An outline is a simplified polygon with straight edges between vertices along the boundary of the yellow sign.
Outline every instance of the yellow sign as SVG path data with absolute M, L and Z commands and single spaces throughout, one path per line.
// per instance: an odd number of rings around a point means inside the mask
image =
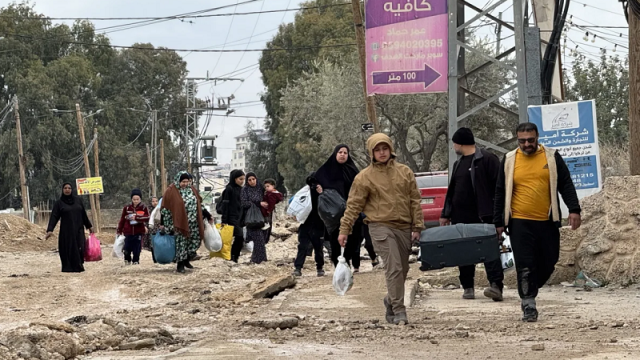
M 91 178 L 86 178 L 76 179 L 77 191 L 78 195 L 86 195 L 99 194 L 103 194 L 104 192 L 102 177 L 95 177 Z

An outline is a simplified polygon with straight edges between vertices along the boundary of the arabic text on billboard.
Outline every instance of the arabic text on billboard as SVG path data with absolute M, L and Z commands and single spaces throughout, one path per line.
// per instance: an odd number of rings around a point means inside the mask
M 366 22 L 367 88 L 368 95 L 379 94 L 400 94 L 446 92 L 448 88 L 447 72 L 448 66 L 448 25 L 447 0 L 366 0 L 365 6 Z
M 78 195 L 86 195 L 99 194 L 103 194 L 104 192 L 102 177 L 95 177 L 91 178 L 86 178 L 76 179 L 77 191 Z

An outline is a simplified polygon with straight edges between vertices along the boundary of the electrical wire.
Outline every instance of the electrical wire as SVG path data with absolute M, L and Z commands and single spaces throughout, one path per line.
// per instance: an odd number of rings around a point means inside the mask
M 544 103 L 552 103 L 552 87 L 556 61 L 558 54 L 561 38 L 567 16 L 570 3 L 570 0 L 555 0 L 554 21 L 553 29 L 550 36 L 541 64 L 541 81 L 543 100 Z M 516 31 L 520 31 L 522 29 L 516 29 Z
M 236 0 L 236 7 L 234 10 L 234 14 L 231 18 L 231 22 L 228 29 L 222 49 L 223 50 L 225 49 L 233 24 L 235 17 L 235 13 L 237 9 L 238 1 L 239 0 Z M 216 70 L 222 56 L 222 54 L 220 54 L 217 60 L 211 73 L 215 75 L 215 70 Z M 262 4 L 264 7 L 264 0 L 263 0 Z
M 237 49 L 226 49 L 222 50 L 214 49 L 179 49 L 159 47 L 160 48 L 153 48 L 137 46 L 129 46 L 93 43 L 88 43 L 82 42 L 61 40 L 62 43 L 100 47 L 104 47 L 120 49 L 128 49 L 152 51 L 162 51 L 185 52 L 219 53 L 251 52 L 263 52 L 286 51 L 291 51 L 314 50 L 324 48 L 337 48 L 354 46 L 358 45 L 356 43 L 336 44 L 330 45 L 308 46 L 301 47 L 281 48 L 248 49 L 243 50 Z M 7 36 L 24 38 L 38 40 L 48 40 L 41 38 L 36 38 L 28 35 L 16 34 L 11 34 Z
M 162 17 L 32 17 L 34 18 L 26 17 L 26 19 L 33 20 L 41 20 L 45 21 L 56 20 L 73 21 L 78 20 L 101 21 L 135 20 L 146 20 L 150 21 L 164 19 L 171 20 L 207 18 L 214 17 L 223 17 L 237 15 L 249 15 L 273 13 L 297 11 L 302 10 L 307 10 L 331 8 L 331 7 L 351 5 L 351 3 L 338 3 L 319 6 L 315 6 L 281 9 L 261 11 L 227 13 L 219 14 L 195 15 L 177 15 Z M 211 9 L 207 11 L 212 11 L 237 6 L 233 4 Z M 0 15 L 0 18 L 15 18 L 15 15 Z M 238 3 L 239 6 L 247 3 L 255 2 L 264 0 L 251 0 L 242 3 Z M 123 24 L 121 26 L 132 25 L 130 24 Z

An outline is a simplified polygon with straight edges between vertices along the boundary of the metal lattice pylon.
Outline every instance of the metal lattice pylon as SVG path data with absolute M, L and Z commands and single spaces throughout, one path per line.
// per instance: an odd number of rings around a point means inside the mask
M 525 52 L 523 27 L 524 21 L 524 4 L 525 0 L 500 0 L 483 10 L 464 0 L 448 0 L 449 26 L 448 32 L 449 90 L 449 114 L 448 119 L 449 167 L 451 171 L 457 156 L 453 147 L 452 136 L 459 127 L 459 123 L 472 115 L 489 106 L 504 111 L 507 115 L 518 119 L 520 123 L 527 121 L 527 90 Z M 489 55 L 465 42 L 464 31 L 473 23 L 483 18 L 487 18 L 514 32 L 515 46 L 499 54 Z M 516 81 L 492 96 L 488 97 L 482 96 L 459 84 L 466 77 L 483 69 L 488 66 L 499 66 L 514 73 Z M 508 1 L 513 1 L 514 26 L 490 14 L 495 9 Z M 487 61 L 479 66 L 465 73 L 464 68 L 464 53 L 463 49 L 483 58 Z M 503 106 L 497 100 L 516 89 L 518 93 L 518 110 L 514 111 Z M 509 151 L 503 147 L 513 139 L 497 144 L 476 138 L 476 142 L 480 145 L 504 153 Z M 483 102 L 467 110 L 464 106 L 464 97 L 467 95 Z M 470 19 L 465 22 L 464 11 L 468 8 L 478 13 Z M 505 61 L 514 51 L 516 59 L 515 67 Z

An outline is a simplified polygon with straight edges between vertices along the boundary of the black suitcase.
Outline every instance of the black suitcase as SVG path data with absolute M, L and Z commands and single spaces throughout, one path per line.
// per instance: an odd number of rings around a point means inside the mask
M 471 265 L 500 259 L 499 244 L 495 226 L 490 224 L 455 224 L 457 225 L 430 228 L 422 232 L 420 241 L 421 259 L 421 265 L 420 270 L 424 271 L 449 267 Z

